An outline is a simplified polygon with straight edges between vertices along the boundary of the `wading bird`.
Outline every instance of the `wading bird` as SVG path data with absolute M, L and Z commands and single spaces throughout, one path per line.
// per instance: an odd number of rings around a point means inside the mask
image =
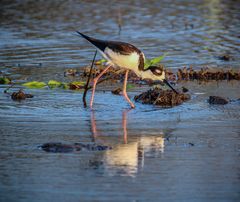
M 108 41 L 96 39 L 88 36 L 84 34 L 77 31 L 77 33 L 87 40 L 91 44 L 95 47 L 108 62 L 107 66 L 93 81 L 92 94 L 90 102 L 90 106 L 92 109 L 94 99 L 94 95 L 97 83 L 100 78 L 108 71 L 110 67 L 117 67 L 122 68 L 126 70 L 123 88 L 123 95 L 127 101 L 128 101 L 132 108 L 135 108 L 135 106 L 128 96 L 126 91 L 128 75 L 130 70 L 132 70 L 138 76 L 143 79 L 148 79 L 162 81 L 166 84 L 176 93 L 178 93 L 169 83 L 165 78 L 165 74 L 164 70 L 160 67 L 155 66 L 151 66 L 145 70 L 144 67 L 145 57 L 143 52 L 131 44 L 123 42 L 115 41 Z

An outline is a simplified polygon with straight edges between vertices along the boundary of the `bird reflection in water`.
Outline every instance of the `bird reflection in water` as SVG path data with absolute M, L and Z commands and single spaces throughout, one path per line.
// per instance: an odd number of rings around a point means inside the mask
M 105 151 L 103 159 L 103 164 L 105 169 L 109 175 L 123 175 L 130 176 L 134 177 L 137 173 L 144 165 L 144 159 L 148 156 L 153 157 L 157 157 L 161 155 L 164 151 L 164 139 L 162 131 L 158 135 L 132 136 L 128 137 L 127 124 L 127 115 L 130 110 L 126 110 L 122 112 L 122 115 L 123 141 L 114 145 L 111 145 L 113 149 Z M 92 110 L 91 119 L 91 128 L 94 141 L 103 141 L 103 139 L 99 133 L 97 129 L 95 115 Z M 109 144 L 107 139 L 104 138 L 104 144 Z

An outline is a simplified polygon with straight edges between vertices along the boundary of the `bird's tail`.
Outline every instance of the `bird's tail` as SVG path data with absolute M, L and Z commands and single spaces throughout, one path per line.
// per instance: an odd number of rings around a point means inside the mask
M 84 38 L 98 49 L 101 51 L 105 51 L 103 50 L 105 49 L 107 45 L 106 41 L 96 39 L 88 36 L 78 31 L 76 31 L 78 34 Z
M 92 38 L 78 31 L 76 31 L 78 34 L 90 42 L 92 41 Z

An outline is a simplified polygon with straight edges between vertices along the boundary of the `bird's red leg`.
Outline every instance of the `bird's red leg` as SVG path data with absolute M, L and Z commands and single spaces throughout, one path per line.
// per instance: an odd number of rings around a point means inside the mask
M 126 91 L 127 86 L 127 82 L 129 70 L 126 70 L 124 82 L 123 89 L 123 95 L 128 102 L 130 103 L 131 107 L 131 108 L 135 108 L 135 106 L 129 98 Z
M 112 65 L 108 65 L 97 77 L 93 79 L 92 96 L 91 94 L 90 106 L 92 109 L 93 104 L 95 91 L 96 87 L 96 85 L 98 81 L 102 76 L 105 72 L 106 73 L 111 66 Z

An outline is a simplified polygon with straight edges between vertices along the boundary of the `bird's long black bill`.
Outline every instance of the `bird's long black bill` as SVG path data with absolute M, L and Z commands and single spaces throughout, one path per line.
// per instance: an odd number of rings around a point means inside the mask
M 165 78 L 163 81 L 167 86 L 168 86 L 177 94 L 179 94 L 172 86 Z

